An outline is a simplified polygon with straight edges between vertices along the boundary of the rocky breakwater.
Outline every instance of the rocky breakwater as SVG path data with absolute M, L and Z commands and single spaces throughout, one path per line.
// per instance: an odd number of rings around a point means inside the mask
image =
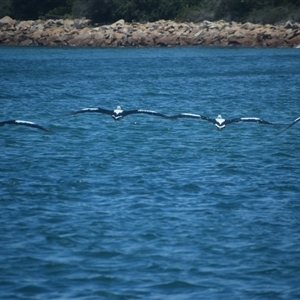
M 201 23 L 177 23 L 173 21 L 160 20 L 156 22 L 140 23 L 126 23 L 123 19 L 109 25 L 92 26 L 89 20 L 84 19 L 72 20 L 52 20 L 18 21 L 6 16 L 0 20 L 0 44 L 5 45 L 15 45 L 32 46 L 36 45 L 45 46 L 84 46 L 103 47 L 134 46 L 138 47 L 157 46 L 195 45 L 212 46 L 236 46 L 259 47 L 299 47 L 300 43 L 300 24 L 288 21 L 283 25 L 266 25 L 247 23 L 241 23 L 221 21 L 215 22 L 204 21 Z

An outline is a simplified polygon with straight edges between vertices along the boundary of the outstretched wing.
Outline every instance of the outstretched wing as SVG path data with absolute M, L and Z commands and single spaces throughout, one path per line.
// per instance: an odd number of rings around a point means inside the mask
M 126 116 L 132 114 L 145 114 L 157 116 L 165 118 L 169 118 L 170 117 L 161 113 L 156 112 L 156 111 L 149 110 L 137 109 L 139 110 L 135 110 L 123 111 L 123 116 Z
M 282 133 L 294 125 L 298 122 L 300 121 L 300 117 L 297 118 L 289 125 L 284 129 L 277 134 L 280 134 Z
M 76 111 L 68 113 L 66 116 L 73 115 L 81 113 L 92 112 L 101 113 L 111 115 L 113 114 L 113 110 L 109 110 L 101 108 L 83 108 L 83 109 Z
M 190 118 L 203 119 L 205 118 L 206 120 L 206 117 L 202 116 L 198 114 L 186 113 L 182 113 L 180 114 L 169 116 L 170 119 L 185 118 Z
M 235 122 L 241 122 L 239 121 L 248 122 L 254 122 L 264 124 L 270 125 L 274 125 L 276 124 L 267 121 L 260 118 L 254 117 L 244 117 L 240 118 L 237 118 L 229 120 L 226 120 L 225 123 L 228 124 Z
M 6 120 L 8 121 L 4 121 L 0 122 L 0 126 L 2 126 L 6 124 L 21 125 L 37 128 L 48 132 L 52 133 L 49 129 L 32 122 L 28 121 L 18 120 Z

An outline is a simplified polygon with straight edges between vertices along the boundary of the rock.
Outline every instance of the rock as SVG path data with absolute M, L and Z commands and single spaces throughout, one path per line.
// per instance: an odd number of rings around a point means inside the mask
M 28 21 L 17 21 L 7 16 L 0 20 L 0 44 L 7 45 L 47 45 L 56 46 L 60 45 L 83 46 L 105 47 L 126 46 L 163 46 L 186 45 L 244 46 L 257 47 L 294 47 L 300 44 L 300 27 L 298 23 L 293 23 L 289 21 L 284 25 L 266 25 L 247 23 L 228 22 L 221 20 L 216 22 L 204 21 L 198 24 L 192 23 L 178 23 L 168 20 L 159 20 L 155 22 L 149 22 L 145 24 L 137 23 L 127 23 L 122 19 L 110 25 L 105 25 L 92 27 L 89 20 L 85 19 L 69 20 L 59 19 L 55 19 Z
M 76 19 L 75 21 L 74 19 L 73 27 L 79 30 L 90 26 L 91 21 L 88 19 Z
M 110 25 L 111 27 L 112 28 L 116 30 L 120 29 L 121 28 L 125 25 L 125 21 L 122 19 Z
M 18 23 L 15 26 L 16 31 L 28 31 L 26 30 L 30 31 L 33 26 L 34 22 L 32 21 L 22 21 Z
M 145 42 L 147 46 L 153 47 L 157 45 L 156 44 L 157 39 L 159 36 L 157 32 L 153 32 L 149 34 L 148 34 L 144 40 L 144 42 Z
M 284 28 L 287 29 L 298 29 L 299 28 L 297 24 L 293 24 L 291 21 L 287 21 L 285 24 Z
M 91 42 L 92 44 L 93 37 L 91 33 L 87 31 L 83 31 L 76 35 L 69 38 L 67 44 L 71 46 L 85 46 L 90 44 Z
M 241 29 L 243 29 L 251 31 L 259 27 L 259 25 L 248 22 L 245 23 L 240 26 Z
M 156 43 L 158 46 L 162 46 L 177 45 L 179 44 L 179 37 L 177 35 L 173 34 L 164 34 L 166 35 L 161 35 L 156 39 Z
M 30 39 L 26 39 L 20 42 L 21 47 L 22 46 L 29 46 L 33 44 L 33 41 Z
M 0 19 L 0 27 L 5 26 L 11 26 L 15 25 L 16 21 L 17 20 L 14 20 L 10 17 L 8 16 L 6 16 Z
M 300 45 L 300 29 L 296 29 L 298 30 L 294 30 L 291 34 L 286 37 L 285 42 L 290 46 L 295 47 L 299 45 Z

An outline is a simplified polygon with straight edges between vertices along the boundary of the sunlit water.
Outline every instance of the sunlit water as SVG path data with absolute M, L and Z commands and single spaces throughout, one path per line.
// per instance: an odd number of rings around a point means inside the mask
M 0 128 L 0 210 L 0 299 L 266 299 L 300 299 L 300 123 L 280 135 L 276 134 L 300 115 L 300 49 L 199 48 L 195 47 L 135 49 L 8 48 L 2 47 L 0 51 L 0 120 L 17 119 L 32 121 L 52 129 L 53 134 L 23 126 L 6 125 Z M 147 115 L 131 115 L 116 123 L 110 116 L 93 113 L 64 117 L 66 113 L 86 107 L 100 107 L 112 109 L 118 105 L 125 109 L 151 109 L 165 114 L 194 113 L 214 118 L 219 114 L 226 118 L 245 117 L 259 117 L 280 125 L 274 126 L 251 123 L 233 123 L 220 132 L 208 121 L 192 119 L 169 120 Z

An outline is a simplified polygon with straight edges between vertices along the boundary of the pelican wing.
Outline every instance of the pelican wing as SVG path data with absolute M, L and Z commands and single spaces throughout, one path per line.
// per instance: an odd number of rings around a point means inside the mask
M 113 110 L 109 110 L 101 108 L 83 108 L 83 109 L 76 111 L 68 113 L 67 116 L 72 115 L 78 114 L 80 113 L 93 112 L 106 114 L 111 115 L 113 114 Z
M 198 114 L 186 113 L 182 113 L 180 114 L 169 116 L 170 119 L 185 118 L 195 118 L 197 119 L 202 118 L 200 119 L 206 118 Z
M 155 111 L 149 110 L 137 109 L 139 110 L 135 110 L 123 111 L 123 116 L 126 116 L 132 114 L 145 114 L 157 116 L 165 118 L 170 118 L 166 115 L 162 114 Z
M 8 121 L 4 121 L 0 122 L 0 126 L 2 126 L 6 124 L 20 125 L 36 128 L 52 133 L 51 132 L 49 129 L 32 122 L 28 121 L 18 120 L 6 120 Z
M 242 118 L 233 118 L 235 119 L 225 120 L 224 123 L 225 125 L 232 124 L 230 123 L 238 122 L 242 121 Z
M 275 125 L 276 124 L 267 121 L 260 118 L 253 117 L 251 118 L 244 118 L 234 119 L 231 121 L 236 122 L 240 121 L 249 122 L 255 122 L 263 124 L 271 125 Z M 237 120 L 239 121 L 234 121 Z
M 215 124 L 217 124 L 216 119 L 209 118 L 204 116 L 201 116 L 202 119 L 212 123 Z
M 300 117 L 297 118 L 290 124 L 284 129 L 277 134 L 280 134 L 282 133 L 294 125 L 298 122 L 300 121 Z

